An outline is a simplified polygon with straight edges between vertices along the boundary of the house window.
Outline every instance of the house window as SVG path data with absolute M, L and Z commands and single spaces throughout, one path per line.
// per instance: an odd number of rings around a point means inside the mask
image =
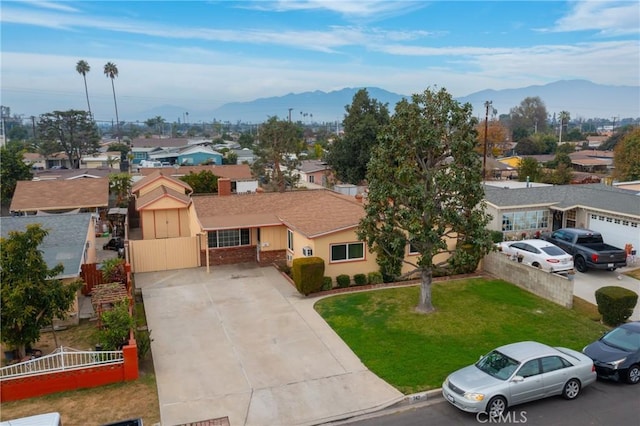
M 208 248 L 215 248 L 232 247 L 250 245 L 250 234 L 249 229 L 236 229 L 212 231 L 208 231 Z
M 293 241 L 293 233 L 292 231 L 288 229 L 287 232 L 287 246 L 288 250 L 292 251 L 294 250 Z
M 412 255 L 416 255 L 420 253 L 418 249 L 410 242 L 409 243 L 409 254 Z
M 566 213 L 566 227 L 572 228 L 576 227 L 576 211 L 577 210 L 573 209 L 572 210 L 568 210 Z
M 311 175 L 307 177 L 309 178 L 308 179 L 309 183 L 314 183 L 314 177 L 315 176 Z
M 525 211 L 504 213 L 502 216 L 502 231 L 529 231 L 549 228 L 549 218 L 550 214 L 548 210 L 533 210 L 531 211 Z
M 355 260 L 360 260 L 364 259 L 364 243 L 360 242 L 358 243 L 351 243 L 331 245 L 331 262 L 335 262 Z

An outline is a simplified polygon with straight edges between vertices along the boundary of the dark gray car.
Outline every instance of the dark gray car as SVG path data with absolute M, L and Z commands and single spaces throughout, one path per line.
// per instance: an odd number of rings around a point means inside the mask
M 624 324 L 610 331 L 598 340 L 590 344 L 583 349 L 583 353 L 593 359 L 598 377 L 626 382 L 632 384 L 636 384 L 640 383 L 640 321 L 637 321 Z

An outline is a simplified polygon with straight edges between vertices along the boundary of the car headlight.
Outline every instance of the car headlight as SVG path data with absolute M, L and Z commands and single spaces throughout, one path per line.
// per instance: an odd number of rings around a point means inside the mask
M 463 395 L 465 399 L 466 399 L 474 401 L 481 401 L 484 399 L 485 395 L 480 393 L 471 392 L 467 392 Z
M 609 362 L 606 363 L 606 365 L 610 366 L 614 369 L 617 369 L 621 363 L 623 363 L 626 359 L 626 357 L 615 361 Z

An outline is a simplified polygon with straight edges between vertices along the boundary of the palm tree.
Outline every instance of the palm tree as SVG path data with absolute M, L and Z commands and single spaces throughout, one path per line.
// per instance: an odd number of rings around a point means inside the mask
M 90 67 L 88 63 L 84 60 L 81 60 L 77 62 L 76 67 L 76 71 L 83 76 L 85 88 L 86 97 L 88 106 L 88 110 L 90 117 L 91 115 L 91 111 L 89 99 L 88 94 L 87 83 L 86 78 L 86 74 L 90 71 Z
M 118 75 L 118 70 L 116 65 L 112 62 L 108 62 L 104 67 L 104 75 L 111 79 L 112 88 L 114 100 L 115 110 L 116 115 L 117 135 L 117 140 L 120 141 L 120 126 L 118 114 L 117 104 L 115 91 L 114 80 Z

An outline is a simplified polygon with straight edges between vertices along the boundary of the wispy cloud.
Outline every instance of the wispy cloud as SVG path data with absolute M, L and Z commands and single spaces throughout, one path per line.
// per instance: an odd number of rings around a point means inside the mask
M 78 12 L 78 9 L 68 5 L 68 4 L 56 2 L 44 1 L 26 0 L 22 3 L 27 3 L 32 6 L 41 8 L 54 10 L 66 12 Z
M 567 15 L 556 21 L 555 26 L 540 31 L 561 32 L 584 31 L 598 31 L 600 36 L 614 36 L 628 34 L 635 34 L 640 33 L 640 7 L 637 1 L 581 1 L 571 4 L 573 6 Z
M 424 1 L 394 0 L 373 0 L 369 1 L 357 0 L 282 0 L 278 1 L 263 1 L 239 4 L 239 7 L 278 12 L 323 10 L 333 12 L 340 15 L 347 20 L 359 20 L 366 19 L 372 21 L 388 18 L 392 16 L 400 16 L 428 6 L 429 3 Z

